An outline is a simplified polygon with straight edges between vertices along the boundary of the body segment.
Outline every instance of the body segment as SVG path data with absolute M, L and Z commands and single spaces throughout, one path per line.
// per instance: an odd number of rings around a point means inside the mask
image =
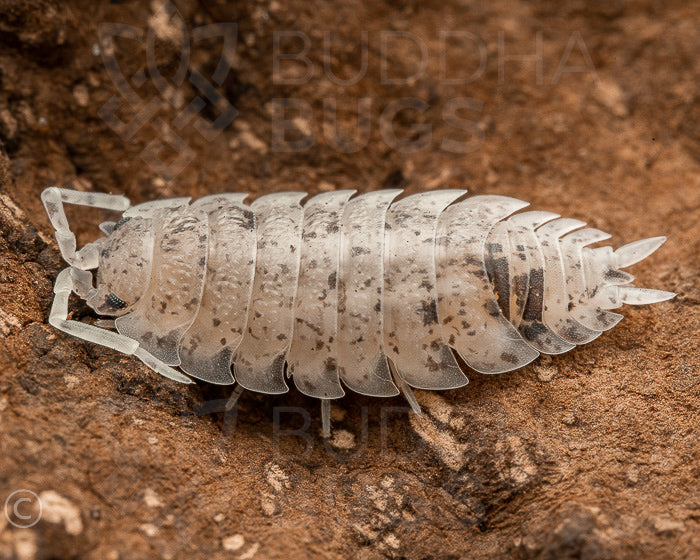
M 206 260 L 206 272 L 201 302 L 195 319 L 181 340 L 178 351 L 181 369 L 191 376 L 211 383 L 226 384 L 233 383 L 231 368 L 233 354 L 239 346 L 244 336 L 254 279 L 256 248 L 256 225 L 254 212 L 243 201 L 246 195 L 224 195 L 212 197 L 201 207 L 205 212 L 208 229 L 208 246 Z

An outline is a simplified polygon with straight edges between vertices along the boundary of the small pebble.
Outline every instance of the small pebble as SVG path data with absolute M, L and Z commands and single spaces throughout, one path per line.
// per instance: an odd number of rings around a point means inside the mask
M 224 550 L 231 551 L 236 551 L 241 549 L 245 545 L 245 540 L 243 536 L 238 534 L 224 538 L 222 541 L 222 545 Z
M 333 432 L 330 442 L 334 447 L 342 449 L 352 449 L 355 445 L 355 436 L 351 432 L 342 429 L 338 429 Z
M 80 513 L 80 509 L 70 501 L 53 490 L 41 492 L 39 496 L 42 508 L 42 519 L 52 523 L 63 523 L 66 532 L 70 535 L 79 535 L 83 530 L 83 525 Z
M 86 107 L 89 103 L 89 92 L 87 87 L 83 84 L 78 84 L 73 90 L 73 95 L 78 105 L 82 107 Z
M 274 501 L 273 497 L 265 494 L 263 494 L 260 499 L 260 503 L 263 513 L 267 516 L 273 516 L 278 510 L 276 503 Z
M 145 504 L 149 507 L 160 507 L 164 505 L 162 500 L 151 488 L 146 488 L 144 495 L 144 500 Z
M 685 530 L 685 524 L 681 521 L 677 521 L 664 516 L 661 516 L 654 518 L 653 523 L 655 531 L 660 534 L 665 535 L 671 534 L 677 532 L 681 532 Z
M 253 558 L 257 552 L 260 546 L 259 543 L 255 543 L 244 553 L 239 556 L 239 560 L 249 560 Z
M 619 85 L 611 80 L 603 80 L 598 81 L 594 91 L 594 95 L 597 101 L 605 107 L 614 115 L 618 117 L 623 117 L 629 115 L 629 109 L 627 103 L 626 97 Z
M 150 523 L 144 523 L 139 526 L 139 528 L 145 535 L 149 537 L 153 537 L 157 535 L 158 533 L 158 527 Z

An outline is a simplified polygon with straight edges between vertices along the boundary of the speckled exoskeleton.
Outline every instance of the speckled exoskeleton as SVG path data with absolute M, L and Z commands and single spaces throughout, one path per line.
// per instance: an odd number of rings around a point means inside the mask
M 160 200 L 132 206 L 123 196 L 50 188 L 41 195 L 63 257 L 70 266 L 57 277 L 50 323 L 65 333 L 136 356 L 157 373 L 186 384 L 193 378 L 216 384 L 236 384 L 231 403 L 243 389 L 272 394 L 288 392 L 287 378 L 292 378 L 299 391 L 322 400 L 324 432 L 330 429 L 330 400 L 344 396 L 344 387 L 365 395 L 388 397 L 402 393 L 419 413 L 411 387 L 433 390 L 455 389 L 468 383 L 455 354 L 477 372 L 495 374 L 526 366 L 541 353 L 558 354 L 590 341 L 619 322 L 622 316 L 610 311 L 624 304 L 648 304 L 672 298 L 673 293 L 632 287 L 633 276 L 620 270 L 643 259 L 663 244 L 663 236 L 642 240 L 617 248 L 587 246 L 611 237 L 578 221 L 539 211 L 519 212 L 527 203 L 508 197 L 486 195 L 463 198 L 464 190 L 439 190 L 400 198 L 400 190 L 381 190 L 357 195 L 349 190 L 329 192 L 306 199 L 305 192 L 270 193 L 246 205 L 247 194 L 216 194 L 191 202 L 189 198 Z M 67 203 L 121 211 L 121 220 L 99 225 L 105 236 L 77 250 L 62 207 Z M 115 317 L 92 325 L 68 319 L 68 297 L 73 291 L 100 315 Z

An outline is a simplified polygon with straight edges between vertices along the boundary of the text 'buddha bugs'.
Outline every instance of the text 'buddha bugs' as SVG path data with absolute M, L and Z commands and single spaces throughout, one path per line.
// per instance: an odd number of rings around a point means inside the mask
M 632 287 L 633 276 L 620 270 L 647 257 L 663 243 L 663 237 L 640 240 L 613 251 L 611 247 L 587 247 L 611 236 L 579 221 L 540 211 L 517 212 L 528 204 L 505 196 L 483 195 L 464 198 L 465 190 L 440 190 L 399 198 L 400 190 L 381 190 L 358 195 L 353 191 L 335 191 L 311 197 L 302 205 L 306 193 L 288 192 L 265 195 L 246 205 L 246 193 L 209 195 L 190 204 L 190 198 L 160 200 L 132 206 L 124 196 L 81 192 L 52 187 L 41 194 L 64 260 L 70 265 L 57 276 L 50 324 L 77 337 L 138 357 L 153 370 L 175 381 L 190 383 L 193 378 L 216 384 L 236 384 L 231 403 L 243 389 L 272 394 L 287 392 L 289 377 L 304 394 L 322 399 L 324 433 L 329 433 L 331 400 L 344 396 L 344 387 L 365 395 L 387 397 L 403 393 L 417 413 L 419 409 L 410 387 L 432 390 L 458 389 L 469 381 L 455 359 L 456 352 L 470 368 L 482 373 L 501 373 L 527 365 L 541 353 L 558 354 L 590 341 L 619 322 L 622 316 L 610 311 L 624 304 L 648 304 L 672 298 L 674 293 Z M 119 211 L 122 219 L 99 225 L 105 236 L 78 250 L 62 206 L 68 203 Z M 114 317 L 91 325 L 67 319 L 69 293 L 74 292 L 99 314 Z

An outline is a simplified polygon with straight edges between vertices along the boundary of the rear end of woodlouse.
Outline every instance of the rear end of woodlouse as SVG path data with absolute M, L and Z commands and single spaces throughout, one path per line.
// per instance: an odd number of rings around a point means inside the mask
M 99 193 L 85 193 L 52 187 L 41 194 L 63 257 L 70 266 L 58 275 L 50 323 L 69 334 L 134 355 L 163 376 L 186 384 L 193 379 L 235 387 L 232 404 L 243 389 L 272 394 L 287 392 L 290 377 L 301 392 L 322 400 L 324 432 L 329 432 L 329 402 L 344 395 L 344 388 L 375 397 L 404 394 L 416 411 L 420 412 L 410 387 L 440 391 L 465 386 L 468 381 L 456 357 L 479 373 L 503 373 L 527 365 L 541 353 L 558 354 L 590 341 L 619 322 L 622 316 L 612 311 L 624 304 L 654 303 L 674 297 L 672 293 L 633 287 L 633 276 L 621 270 L 649 256 L 664 242 L 663 236 L 643 240 L 618 248 L 589 246 L 611 237 L 578 221 L 539 211 L 522 211 L 528 203 L 494 194 L 465 197 L 466 190 L 433 191 L 399 198 L 400 190 L 381 190 L 356 195 L 354 191 L 335 191 L 311 197 L 295 192 L 269 194 L 246 205 L 247 194 L 235 193 L 207 196 L 190 204 L 189 198 L 155 201 L 133 206 L 124 197 Z M 99 225 L 105 236 L 78 250 L 62 208 L 66 202 L 122 212 L 120 220 Z M 68 319 L 68 296 L 73 291 L 99 314 L 113 318 L 90 325 Z

